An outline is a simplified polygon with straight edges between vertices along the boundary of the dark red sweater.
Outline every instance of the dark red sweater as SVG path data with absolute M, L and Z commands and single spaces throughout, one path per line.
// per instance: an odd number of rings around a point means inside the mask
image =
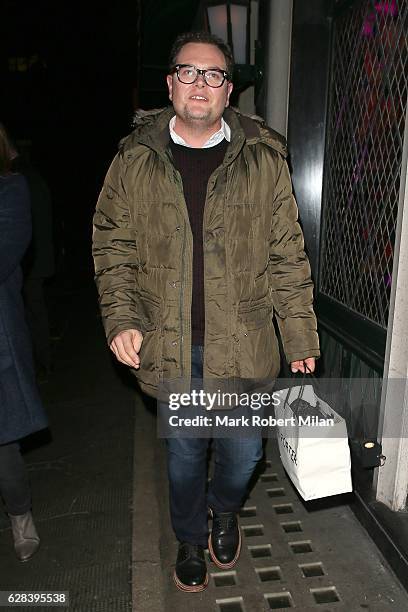
M 204 345 L 205 314 L 204 305 L 203 256 L 203 215 L 208 181 L 210 176 L 216 168 L 220 166 L 224 158 L 228 143 L 225 138 L 221 143 L 213 147 L 207 148 L 191 148 L 176 144 L 171 139 L 170 146 L 176 169 L 180 172 L 183 183 L 184 196 L 186 201 L 193 238 L 193 282 L 192 305 L 192 344 Z

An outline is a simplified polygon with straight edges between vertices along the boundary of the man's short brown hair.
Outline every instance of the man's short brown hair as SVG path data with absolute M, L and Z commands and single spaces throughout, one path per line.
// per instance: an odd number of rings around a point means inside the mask
M 187 32 L 182 34 L 177 37 L 172 46 L 169 59 L 169 70 L 171 71 L 177 64 L 177 57 L 182 48 L 189 43 L 200 43 L 209 44 L 215 46 L 223 53 L 226 64 L 226 70 L 229 76 L 230 81 L 232 78 L 234 66 L 234 61 L 233 56 L 229 47 L 222 39 L 205 31 L 197 31 L 195 32 Z

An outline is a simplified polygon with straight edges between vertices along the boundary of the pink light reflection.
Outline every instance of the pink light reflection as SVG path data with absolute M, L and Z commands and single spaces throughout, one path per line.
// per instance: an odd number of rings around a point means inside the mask
M 375 5 L 375 10 L 380 13 L 386 15 L 396 16 L 398 13 L 397 0 L 389 0 L 387 1 L 377 2 Z

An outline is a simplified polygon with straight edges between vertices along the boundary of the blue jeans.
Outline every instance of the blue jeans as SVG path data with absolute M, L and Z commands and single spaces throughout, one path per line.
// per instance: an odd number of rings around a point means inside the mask
M 209 438 L 167 438 L 167 460 L 169 483 L 170 513 L 173 529 L 178 540 L 206 547 L 208 538 L 207 508 L 211 507 L 215 512 L 238 512 L 246 495 L 248 483 L 258 462 L 262 456 L 262 438 L 213 438 L 213 447 L 215 458 L 215 468 L 213 477 L 206 492 L 207 478 L 207 458 Z M 192 346 L 192 378 L 201 378 L 203 366 L 203 346 Z

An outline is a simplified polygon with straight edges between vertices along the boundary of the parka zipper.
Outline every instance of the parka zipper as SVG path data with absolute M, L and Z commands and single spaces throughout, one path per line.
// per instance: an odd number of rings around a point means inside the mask
M 184 317 L 183 313 L 184 291 L 185 284 L 184 279 L 184 264 L 185 258 L 186 236 L 186 223 L 184 222 L 183 244 L 182 251 L 181 274 L 180 291 L 179 308 L 180 330 L 180 376 L 183 377 L 184 373 L 183 355 L 184 337 Z
M 205 233 L 207 225 L 208 209 L 208 202 L 209 192 L 215 187 L 216 181 L 221 171 L 225 164 L 223 162 L 219 167 L 215 169 L 208 179 L 203 214 L 202 241 L 203 239 L 203 279 L 204 301 L 204 343 L 203 352 L 204 350 L 203 359 L 203 378 L 204 376 L 204 370 L 206 366 L 206 355 L 205 348 L 207 345 L 207 333 L 208 329 L 207 320 L 207 306 L 208 302 L 207 298 L 208 296 L 206 279 L 207 277 L 207 271 L 206 258 L 204 253 L 205 245 Z
M 184 337 L 184 307 L 183 309 L 184 302 L 185 280 L 185 259 L 187 235 L 187 226 L 186 221 L 184 221 L 183 244 L 182 248 L 181 263 L 180 293 L 179 306 L 180 334 L 180 377 L 183 377 L 184 373 L 184 361 L 183 357 Z M 184 205 L 185 211 L 187 208 L 184 198 L 184 193 L 182 187 L 181 174 L 174 168 L 174 178 L 177 184 L 180 188 L 179 192 L 181 195 Z
M 205 228 L 207 227 L 208 209 L 208 201 L 209 191 L 213 189 L 221 172 L 225 170 L 226 174 L 226 185 L 223 205 L 225 210 L 227 193 L 228 195 L 230 176 L 230 165 L 235 158 L 238 152 L 233 153 L 230 149 L 230 143 L 229 145 L 225 157 L 221 165 L 211 174 L 207 184 L 206 196 L 205 201 L 203 215 L 203 249 L 204 251 L 205 239 Z M 207 335 L 208 331 L 207 318 L 207 309 L 206 305 L 208 304 L 207 295 L 207 285 L 206 280 L 207 276 L 206 271 L 206 256 L 203 257 L 204 297 L 204 319 L 205 317 L 204 338 L 203 377 L 206 366 L 206 357 L 205 348 L 207 345 Z M 226 267 L 226 275 L 228 274 L 228 270 Z M 228 302 L 231 301 L 227 297 Z

